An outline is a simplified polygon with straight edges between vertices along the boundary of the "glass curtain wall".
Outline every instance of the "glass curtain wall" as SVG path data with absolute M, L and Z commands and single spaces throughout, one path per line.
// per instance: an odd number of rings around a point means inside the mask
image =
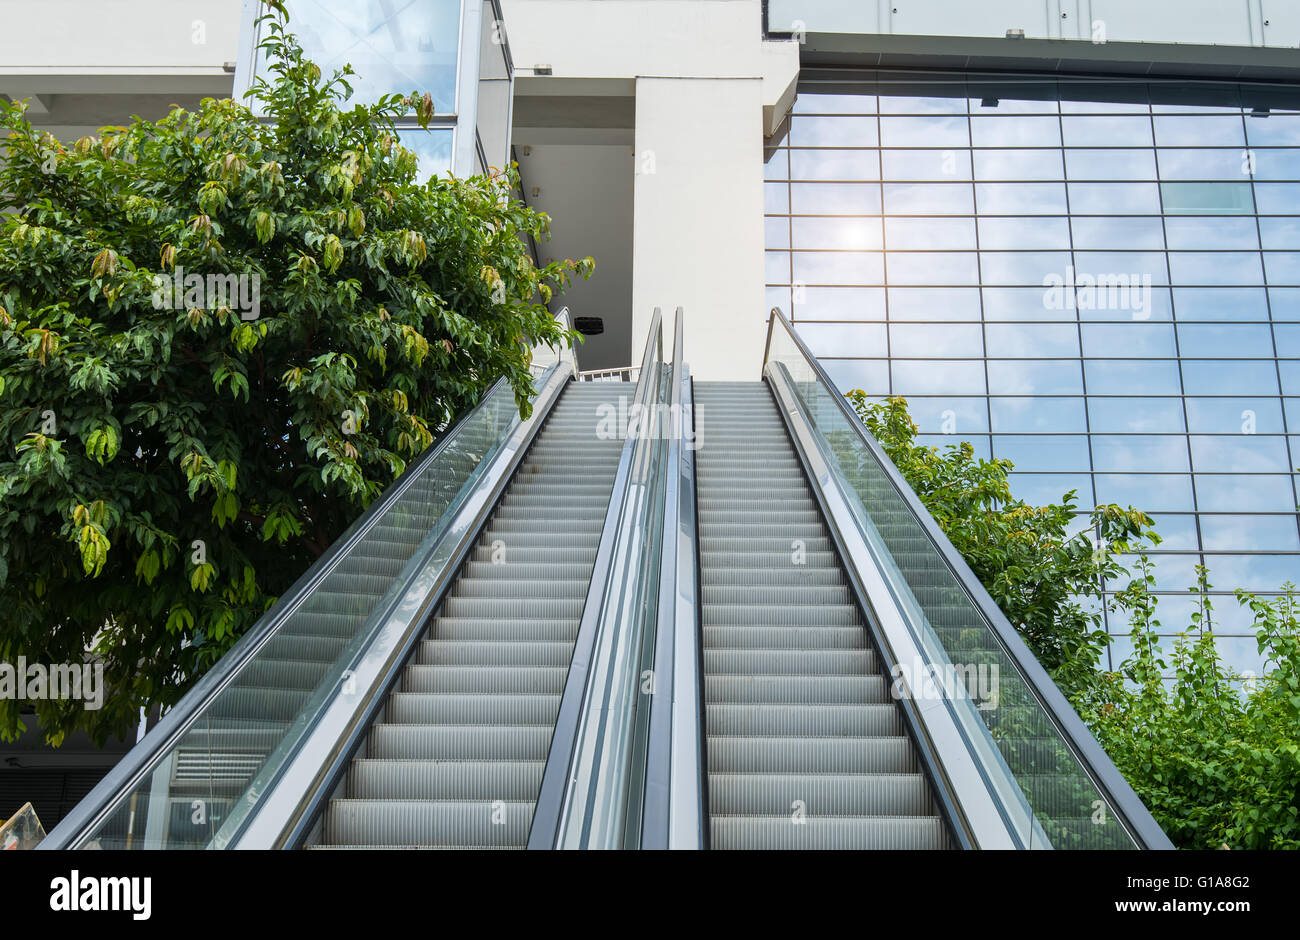
M 906 397 L 928 444 L 970 441 L 978 454 L 1014 460 L 1013 493 L 1031 502 L 1057 501 L 1072 488 L 1084 510 L 1099 502 L 1129 503 L 1152 514 L 1164 541 L 1154 556 L 1163 623 L 1176 630 L 1188 626 L 1196 563 L 1208 564 L 1215 587 L 1267 593 L 1300 576 L 1295 467 L 1300 464 L 1300 93 L 1274 87 L 804 69 L 792 116 L 765 154 L 768 302 L 785 310 L 841 389 Z M 1230 595 L 1217 599 L 1217 630 L 1226 660 L 1240 670 L 1262 671 L 1248 616 Z M 1115 622 L 1111 654 L 1117 663 L 1127 651 L 1127 623 Z

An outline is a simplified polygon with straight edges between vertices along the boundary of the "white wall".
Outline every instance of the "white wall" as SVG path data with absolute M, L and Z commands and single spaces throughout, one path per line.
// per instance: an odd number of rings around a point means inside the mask
M 629 362 L 640 355 L 654 306 L 661 307 L 670 326 L 676 305 L 687 308 L 686 356 L 697 379 L 759 379 L 767 313 L 764 306 L 762 139 L 785 115 L 798 73 L 798 50 L 794 43 L 762 41 L 761 0 L 504 0 L 502 6 L 520 94 L 635 94 L 634 214 L 632 240 L 632 328 Z M 549 66 L 551 76 L 531 77 L 537 65 Z M 548 204 L 547 209 L 559 220 L 565 208 Z M 591 249 L 600 268 L 600 245 Z
M 654 306 L 660 306 L 668 325 L 678 304 L 685 308 L 684 355 L 694 377 L 703 380 L 759 380 L 765 334 L 762 129 L 761 84 L 757 78 L 713 79 L 640 78 L 637 82 L 634 225 L 633 344 L 646 335 Z
M 242 0 L 0 0 L 0 92 L 22 98 L 30 94 L 87 93 L 200 93 L 209 86 L 229 89 L 231 76 L 223 71 L 223 64 L 236 60 Z

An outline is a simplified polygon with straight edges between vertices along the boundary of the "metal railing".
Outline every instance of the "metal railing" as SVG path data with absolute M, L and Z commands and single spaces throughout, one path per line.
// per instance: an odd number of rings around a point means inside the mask
M 414 641 L 472 535 L 562 389 L 576 374 L 576 361 L 564 348 L 535 350 L 540 358 L 550 357 L 529 420 L 520 419 L 512 389 L 501 379 L 476 406 L 456 420 L 386 491 L 52 831 L 40 848 L 167 848 L 280 847 L 291 843 L 311 802 L 307 798 L 337 764 L 386 678 Z M 567 311 L 557 318 L 567 328 Z
M 960 844 L 971 847 L 1052 848 L 1172 848 L 1171 843 L 880 446 L 779 310 L 771 311 L 764 370 L 828 520 L 854 588 L 892 675 L 897 698 Z M 978 694 L 969 687 L 972 670 L 980 676 Z
M 529 848 L 631 848 L 639 843 L 650 699 L 656 679 L 644 671 L 653 661 L 658 598 L 666 442 L 660 422 L 669 385 L 669 371 L 664 361 L 660 309 L 655 308 L 632 402 L 628 410 L 629 422 L 594 567 L 530 833 Z

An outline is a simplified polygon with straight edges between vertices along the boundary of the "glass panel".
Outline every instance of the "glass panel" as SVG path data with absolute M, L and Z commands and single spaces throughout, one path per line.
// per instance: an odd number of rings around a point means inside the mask
M 1065 188 L 1063 183 L 976 183 L 975 190 L 979 213 L 983 215 L 1063 215 L 1067 212 Z
M 1026 358 L 1059 357 L 1079 354 L 1078 331 L 1076 327 L 1067 325 L 1018 325 L 990 324 L 986 327 L 986 340 L 990 356 L 1014 358 L 1021 357 Z
M 1190 511 L 1194 509 L 1191 480 L 1190 476 L 1152 473 L 1118 474 L 1097 473 L 1095 477 L 1096 493 L 1099 501 L 1138 508 L 1148 512 L 1167 512 Z
M 976 246 L 975 224 L 973 219 L 886 218 L 885 223 L 885 239 L 890 250 L 921 249 L 973 250 Z
M 880 129 L 882 144 L 886 147 L 925 147 L 958 148 L 970 146 L 966 116 L 937 117 L 880 117 Z
M 878 180 L 880 172 L 879 161 L 875 152 L 849 149 L 792 149 L 789 153 L 790 178 L 796 179 L 828 181 L 835 180 Z
M 1300 285 L 1300 252 L 1264 252 L 1263 256 L 1267 282 L 1273 285 Z
M 1237 215 L 1250 214 L 1255 210 L 1251 192 L 1251 184 L 1246 182 L 1168 182 L 1160 184 L 1160 191 L 1166 213 L 1173 215 L 1181 214 L 1194 215 Z
M 1094 398 L 1088 399 L 1088 410 L 1090 427 L 1093 433 L 1114 433 L 1121 432 L 1144 433 L 1180 432 L 1184 429 L 1183 401 L 1177 399 L 1145 398 Z M 1090 386 L 1092 395 L 1124 393 L 1127 389 Z
M 881 150 L 884 179 L 896 181 L 926 180 L 943 181 L 953 181 L 970 180 L 972 175 L 971 152 L 965 149 L 930 149 L 926 150 Z
M 955 358 L 970 358 L 982 356 L 983 346 L 980 327 L 976 325 L 938 324 L 923 325 L 891 325 L 889 329 L 890 344 L 889 353 L 892 357 L 901 358 L 950 357 Z
M 985 251 L 980 253 L 980 267 L 983 283 L 993 285 L 1045 285 L 1048 275 L 1058 275 L 1063 281 L 1070 262 L 1070 253 L 1020 251 L 1010 252 L 991 252 Z
M 1060 180 L 1064 178 L 1060 152 L 1056 150 L 977 150 L 973 153 L 975 177 L 981 180 Z
M 793 295 L 793 309 L 798 319 L 827 320 L 883 320 L 885 316 L 884 290 L 879 288 L 833 287 L 801 287 Z
M 1202 536 L 1205 550 L 1248 550 L 1293 551 L 1300 550 L 1300 541 L 1294 517 L 1255 515 L 1206 515 L 1201 518 Z
M 1150 436 L 1128 435 L 1115 436 L 1096 434 L 1092 439 L 1093 468 L 1100 472 L 1132 472 L 1136 471 L 1169 472 L 1187 472 L 1189 468 L 1186 438 L 1181 435 L 1168 435 Z
M 1062 143 L 1058 118 L 1054 115 L 1037 117 L 1019 116 L 1009 117 L 977 115 L 971 117 L 971 142 L 974 147 L 1057 147 Z M 1057 160 L 1057 167 L 1059 172 L 1059 155 L 1053 155 Z
M 877 143 L 877 122 L 875 117 L 813 116 L 795 114 L 790 120 L 790 142 L 793 147 L 848 146 L 874 147 Z
M 1067 502 L 1067 494 L 1073 493 L 1069 500 L 1079 507 L 1090 507 L 1095 505 L 1091 477 L 1086 474 L 1042 473 L 1043 474 L 1016 472 L 1010 474 L 1009 485 L 1013 494 L 1031 505 L 1042 505 Z
M 994 432 L 1015 433 L 1027 433 L 1038 432 L 1057 433 L 1068 432 L 1082 433 L 1087 431 L 1082 398 L 1020 397 L 995 397 L 990 399 L 991 427 Z
M 983 394 L 985 390 L 985 376 L 983 362 L 899 360 L 891 363 L 893 394 L 902 396 L 921 395 L 956 395 Z
M 1140 250 L 1152 249 L 1159 250 L 1165 248 L 1165 238 L 1161 219 L 1157 217 L 1097 217 L 1075 216 L 1070 219 L 1075 249 L 1117 249 Z
M 1207 218 L 1170 216 L 1165 219 L 1165 229 L 1169 249 L 1256 249 L 1260 246 L 1255 218 L 1235 218 L 1211 217 Z
M 1179 353 L 1184 357 L 1193 358 L 1223 357 L 1244 358 L 1270 358 L 1274 355 L 1271 331 L 1264 325 L 1235 325 L 1179 325 L 1178 330 Z
M 1099 145 L 1119 147 L 1148 147 L 1152 145 L 1151 118 L 1144 116 L 1075 116 L 1066 114 L 1061 119 L 1063 140 L 1065 147 L 1095 147 Z
M 1041 286 L 1030 288 L 986 288 L 982 290 L 986 320 L 991 322 L 998 321 L 1029 321 L 1064 320 L 1073 322 L 1076 318 L 1076 313 L 1068 303 L 1069 295 L 1062 297 L 1052 294 Z
M 990 623 L 975 605 L 899 494 L 876 455 L 862 441 L 860 426 L 836 406 L 836 391 L 823 385 L 779 322 L 773 328 L 768 368 L 788 377 L 795 394 L 801 396 L 806 419 L 819 437 L 819 449 L 831 468 L 835 486 L 846 499 L 908 631 L 932 667 L 981 662 L 995 681 L 999 708 L 979 710 L 973 696 L 958 684 L 942 697 L 945 719 L 956 722 L 964 731 L 989 791 L 1008 815 L 1013 830 L 1026 846 L 1131 848 L 1132 844 L 1112 808 L 1101 825 L 1091 823 L 1100 795 L 998 641 Z
M 1264 249 L 1300 249 L 1300 219 L 1283 217 L 1263 217 L 1258 219 L 1259 231 L 1259 239 Z
M 886 257 L 888 276 L 891 283 L 923 285 L 927 284 L 942 285 L 974 285 L 979 283 L 979 273 L 976 252 L 904 252 L 890 251 Z
M 1218 180 L 1239 182 L 1250 178 L 1250 161 L 1246 151 L 1237 148 L 1228 150 L 1205 149 L 1163 150 L 1158 151 L 1160 177 L 1165 180 L 1193 180 L 1197 181 Z
M 390 93 L 406 93 L 417 87 L 432 94 L 437 114 L 454 113 L 461 4 L 461 0 L 429 0 L 423 3 L 406 3 L 398 7 L 375 0 L 289 0 L 290 25 L 307 54 L 327 75 L 349 63 L 357 74 L 347 77 L 353 88 L 352 102 L 369 104 Z
M 888 291 L 890 320 L 978 320 L 980 316 L 980 289 L 973 287 L 932 287 L 898 288 L 892 287 Z
M 909 411 L 922 433 L 953 435 L 964 439 L 964 435 L 988 432 L 987 404 L 985 398 L 965 398 L 948 396 L 939 398 L 914 397 L 908 400 Z M 951 439 L 946 443 L 954 443 Z
M 880 252 L 869 253 L 865 252 L 793 251 L 792 256 L 793 276 L 795 281 L 807 284 L 836 285 L 883 284 L 883 256 Z
M 1246 511 L 1294 511 L 1295 496 L 1290 477 L 1282 475 L 1263 475 L 1197 474 L 1195 480 L 1198 507 L 1203 511 L 1241 512 Z M 1216 572 L 1221 579 L 1219 583 L 1231 584 L 1233 588 L 1244 586 L 1239 583 L 1222 580 L 1222 576 Z M 1268 586 L 1274 588 L 1281 586 L 1277 584 Z
M 991 360 L 987 362 L 989 390 L 993 395 L 1079 395 L 1083 393 L 1081 366 L 1078 360 Z
M 1276 399 L 1256 398 L 1186 398 L 1187 425 L 1192 433 L 1261 434 L 1284 433 L 1282 411 Z
M 329 562 L 296 607 L 271 611 L 278 620 L 269 639 L 244 662 L 227 685 L 213 695 L 174 745 L 159 756 L 139 784 L 119 797 L 81 847 L 194 849 L 228 843 L 325 709 L 337 698 L 341 683 L 380 630 L 387 627 L 389 612 L 418 572 L 423 577 L 451 562 L 452 540 L 442 539 L 451 521 L 483 480 L 485 470 L 520 420 L 512 390 L 499 382 L 428 458 L 399 483 L 378 515 L 356 522 L 339 541 L 356 538 L 342 555 Z M 539 349 L 536 361 L 551 364 L 536 382 L 541 388 L 557 368 L 572 368 L 571 354 Z M 206 802 L 202 823 L 190 811 L 194 799 Z
M 1070 211 L 1074 213 L 1093 215 L 1159 215 L 1161 208 L 1159 192 L 1155 183 L 1075 183 L 1068 183 L 1069 191 Z
M 1118 323 L 1114 324 L 1086 324 L 1082 326 L 1083 354 L 1089 357 L 1173 357 L 1175 353 L 1175 342 L 1173 326 L 1168 324 Z
M 1064 152 L 1068 179 L 1081 181 L 1096 180 L 1150 180 L 1156 178 L 1156 163 L 1152 151 L 1148 149 L 1133 150 L 1115 149 L 1093 150 L 1068 149 Z
M 1071 248 L 1069 220 L 1063 217 L 1037 217 L 1015 218 L 981 217 L 978 221 L 979 246 L 984 249 L 1067 249 Z
M 1026 472 L 1049 471 L 1088 471 L 1090 467 L 1088 440 L 1086 436 L 1041 435 L 1025 436 L 995 435 L 992 440 L 993 453 L 998 458 L 1011 460 L 1018 471 Z M 1013 488 L 1013 493 L 1020 498 L 1025 497 Z
M 1085 379 L 1089 394 L 1166 395 L 1179 395 L 1181 391 L 1177 362 L 1164 360 L 1102 361 L 1088 359 L 1084 363 Z
M 1213 321 L 1234 321 L 1267 320 L 1269 316 L 1268 299 L 1263 288 L 1174 288 L 1173 300 L 1178 320 L 1187 321 L 1206 320 Z
M 1252 473 L 1285 472 L 1291 470 L 1284 437 L 1237 434 L 1218 436 L 1204 436 L 1194 435 L 1189 438 L 1194 469 L 1204 472 Z
M 793 183 L 789 185 L 791 212 L 797 215 L 855 215 L 880 214 L 880 184 L 854 183 Z M 769 212 L 783 212 L 787 210 L 768 208 Z
M 1230 146 L 1243 147 L 1245 142 L 1241 117 L 1237 114 L 1224 115 L 1176 116 L 1156 115 L 1153 119 L 1156 145 L 1161 147 L 1176 146 Z
M 807 322 L 796 325 L 797 332 L 816 356 L 834 356 L 850 348 L 856 354 L 865 356 L 884 355 L 887 348 L 884 324 Z
M 883 247 L 880 220 L 869 218 L 795 218 L 790 222 L 794 249 L 878 250 Z
M 963 183 L 948 184 L 942 183 L 885 183 L 884 188 L 884 206 L 886 212 L 899 215 L 912 214 L 971 214 L 973 210 L 971 185 Z
M 1227 395 L 1274 395 L 1278 394 L 1277 375 L 1272 369 L 1262 368 L 1258 363 L 1234 361 L 1186 360 L 1182 364 L 1183 377 L 1187 388 L 1193 390 L 1205 390 Z
M 450 172 L 452 165 L 453 130 L 449 128 L 430 128 L 429 130 L 419 129 L 400 129 L 397 135 L 401 146 L 415 153 L 417 158 L 417 177 L 424 180 Z

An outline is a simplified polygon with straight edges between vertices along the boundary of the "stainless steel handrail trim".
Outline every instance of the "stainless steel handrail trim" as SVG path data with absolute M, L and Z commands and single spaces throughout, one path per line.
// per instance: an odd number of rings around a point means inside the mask
M 528 850 L 543 850 L 556 848 L 562 817 L 572 781 L 570 769 L 575 756 L 579 726 L 585 714 L 588 684 L 606 596 L 613 573 L 620 521 L 627 501 L 632 462 L 637 439 L 629 436 L 623 444 L 576 638 L 574 653 L 568 670 L 529 834 Z M 655 307 L 643 359 L 647 358 L 660 334 L 661 310 Z M 633 404 L 643 404 L 648 394 L 648 370 L 643 369 L 634 392 Z

